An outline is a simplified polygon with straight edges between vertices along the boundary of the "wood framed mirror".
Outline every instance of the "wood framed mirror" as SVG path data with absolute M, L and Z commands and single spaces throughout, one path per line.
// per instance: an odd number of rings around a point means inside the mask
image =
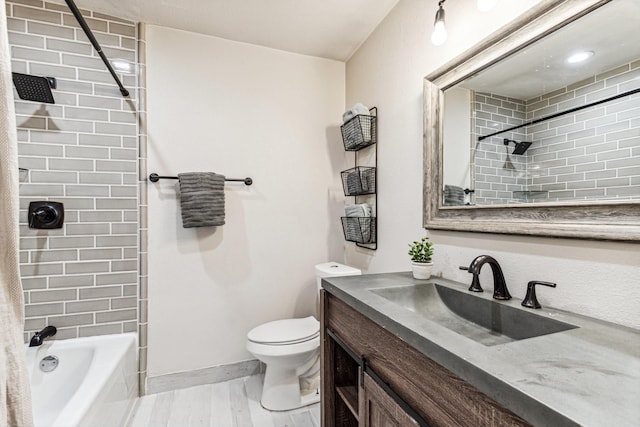
M 424 228 L 431 229 L 628 241 L 640 241 L 640 46 L 637 42 L 637 29 L 640 25 L 640 4 L 634 0 L 544 0 L 526 13 L 454 60 L 428 75 L 424 81 Z M 602 39 L 602 33 L 615 33 L 604 49 L 595 46 L 590 55 L 600 60 L 589 65 L 567 66 L 563 55 L 590 47 L 589 42 Z M 459 89 L 466 94 L 461 115 L 451 114 L 452 94 Z M 452 155 L 452 147 L 459 139 L 466 148 Z M 455 176 L 446 167 L 457 164 L 462 172 Z M 617 25 L 623 20 L 631 21 L 629 27 Z M 457 137 L 446 129 L 457 129 Z M 615 52 L 621 52 L 617 58 L 610 58 Z M 635 31 L 635 38 L 624 31 Z M 467 196 L 459 196 L 466 189 Z

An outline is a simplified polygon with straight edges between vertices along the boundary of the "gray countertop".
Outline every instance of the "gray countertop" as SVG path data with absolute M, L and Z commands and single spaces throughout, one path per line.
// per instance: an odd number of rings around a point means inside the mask
M 535 314 L 579 326 L 574 329 L 498 345 L 486 346 L 456 333 L 370 291 L 374 289 L 405 286 L 431 282 L 465 292 L 468 285 L 443 279 L 415 280 L 409 272 L 323 278 L 323 286 L 326 290 L 492 398 L 536 426 L 640 426 L 640 331 L 572 313 L 546 308 L 535 310 Z M 520 306 L 520 299 L 498 302 L 521 310 L 534 311 Z M 480 298 L 491 299 L 492 292 L 476 294 Z

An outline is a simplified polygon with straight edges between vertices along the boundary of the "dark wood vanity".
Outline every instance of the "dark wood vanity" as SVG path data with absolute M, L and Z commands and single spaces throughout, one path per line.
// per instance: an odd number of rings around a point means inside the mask
M 321 293 L 322 385 L 322 426 L 327 427 L 356 426 L 470 426 L 530 426 L 527 422 L 511 412 L 407 343 L 361 314 L 324 289 Z

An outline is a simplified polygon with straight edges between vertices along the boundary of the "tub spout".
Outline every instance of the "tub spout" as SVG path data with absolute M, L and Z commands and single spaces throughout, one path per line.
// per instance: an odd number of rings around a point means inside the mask
M 36 332 L 30 341 L 29 347 L 34 347 L 42 345 L 45 339 L 49 337 L 54 336 L 57 332 L 57 328 L 54 326 L 47 326 L 39 332 Z

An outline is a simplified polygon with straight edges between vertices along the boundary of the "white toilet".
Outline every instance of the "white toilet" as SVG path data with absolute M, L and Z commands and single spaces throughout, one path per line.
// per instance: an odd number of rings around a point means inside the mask
M 320 323 L 314 316 L 304 318 L 286 319 L 269 322 L 256 327 L 248 333 L 246 349 L 266 365 L 261 403 L 264 408 L 279 411 L 299 408 L 319 401 L 320 347 Z M 318 292 L 321 287 L 322 277 L 357 275 L 362 274 L 359 269 L 333 262 L 315 265 Z

